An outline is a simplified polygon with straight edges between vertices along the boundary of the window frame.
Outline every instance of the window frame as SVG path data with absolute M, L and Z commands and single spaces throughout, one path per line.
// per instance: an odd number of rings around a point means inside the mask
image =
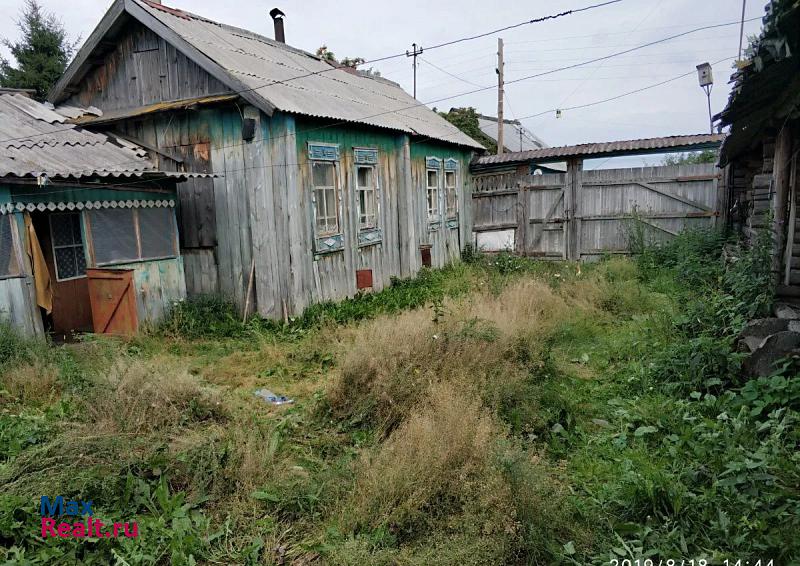
M 313 212 L 314 219 L 313 226 L 316 239 L 323 239 L 338 236 L 343 234 L 342 225 L 341 202 L 341 195 L 338 171 L 338 162 L 329 160 L 310 159 L 311 173 L 311 181 Z M 319 227 L 319 205 L 317 192 L 320 190 L 333 190 L 335 210 L 335 231 L 330 231 L 320 232 Z M 334 184 L 332 187 L 326 186 L 317 186 L 314 181 L 314 166 L 329 166 L 333 168 L 333 178 Z M 327 219 L 331 218 L 330 214 L 326 214 L 326 227 L 328 226 Z M 327 209 L 327 199 L 325 199 L 325 212 L 330 213 Z
M 5 280 L 25 277 L 23 258 L 19 233 L 19 228 L 17 220 L 14 213 L 0 214 L 0 222 L 8 222 L 11 238 L 11 252 L 16 259 L 16 273 L 0 274 L 0 280 Z
M 48 214 L 48 224 L 50 231 L 50 240 L 53 263 L 55 270 L 55 278 L 56 282 L 64 282 L 87 278 L 86 269 L 90 268 L 86 253 L 86 235 L 83 226 L 83 216 L 82 212 L 73 212 L 60 212 Z M 81 234 L 81 240 L 80 244 L 60 245 L 55 245 L 54 231 L 52 221 L 55 216 L 77 216 L 79 221 Z M 58 264 L 58 260 L 56 250 L 66 248 L 76 248 L 80 246 L 84 259 L 84 271 L 82 275 L 78 275 L 73 277 L 61 278 Z
M 320 142 L 307 142 L 308 171 L 310 176 L 308 180 L 308 187 L 303 190 L 310 190 L 311 207 L 307 212 L 313 237 L 313 255 L 318 255 L 342 251 L 344 250 L 344 243 L 345 219 L 343 207 L 343 201 L 345 189 L 342 179 L 339 144 Z M 336 227 L 336 232 L 327 231 L 323 233 L 318 230 L 318 218 L 319 204 L 317 200 L 317 186 L 314 179 L 314 169 L 316 163 L 333 166 L 334 196 Z M 326 219 L 330 217 L 326 206 Z
M 444 176 L 445 200 L 445 215 L 447 220 L 457 220 L 459 216 L 458 171 L 455 169 L 444 169 Z M 453 178 L 453 184 L 451 188 L 447 183 L 448 174 L 452 174 Z M 451 189 L 453 194 L 453 208 L 451 212 L 449 199 Z
M 91 265 L 95 267 L 107 267 L 117 265 L 124 265 L 171 259 L 177 259 L 180 255 L 178 240 L 179 236 L 175 208 L 171 207 L 148 207 L 130 208 L 118 207 L 114 210 L 130 210 L 133 217 L 134 236 L 136 241 L 137 253 L 137 258 L 133 259 L 124 259 L 108 261 L 97 261 L 94 242 L 95 235 L 93 230 L 91 214 L 86 214 L 88 213 L 107 209 L 100 209 L 87 211 L 83 211 L 85 215 L 87 240 L 90 244 Z M 170 222 L 172 229 L 172 254 L 163 256 L 143 257 L 142 244 L 141 227 L 139 217 L 139 211 L 143 208 L 158 208 L 170 210 Z
M 430 167 L 430 162 L 426 168 L 426 214 L 429 225 L 439 224 L 442 220 L 441 201 L 442 170 L 441 167 L 437 168 Z M 436 173 L 436 187 L 430 185 L 430 173 Z M 435 191 L 435 209 L 431 209 L 431 191 Z M 435 214 L 431 215 L 433 210 L 435 210 Z
M 355 177 L 356 199 L 356 204 L 358 220 L 358 232 L 364 232 L 373 231 L 379 229 L 380 225 L 380 210 L 379 187 L 378 172 L 376 164 L 359 163 L 355 164 L 356 173 Z M 371 192 L 373 203 L 372 224 L 363 225 L 362 221 L 362 216 L 366 216 L 361 208 L 361 194 L 365 192 Z M 365 169 L 371 171 L 372 181 L 372 187 L 365 189 L 359 184 L 359 169 Z

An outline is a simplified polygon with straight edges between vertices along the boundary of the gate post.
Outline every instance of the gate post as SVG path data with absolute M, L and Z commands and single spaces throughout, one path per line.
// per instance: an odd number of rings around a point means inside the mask
M 527 233 L 529 222 L 528 206 L 527 205 L 528 198 L 525 184 L 521 182 L 517 182 L 516 222 L 517 226 L 515 236 L 515 252 L 521 256 L 526 256 L 527 237 Z
M 582 174 L 583 159 L 574 157 L 567 160 L 567 167 L 564 190 L 565 224 L 564 259 L 573 260 L 579 260 L 581 252 L 580 246 L 581 222 Z

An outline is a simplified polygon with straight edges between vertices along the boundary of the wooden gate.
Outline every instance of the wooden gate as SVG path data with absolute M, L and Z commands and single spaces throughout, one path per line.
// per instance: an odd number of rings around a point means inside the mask
M 519 255 L 556 259 L 594 259 L 604 254 L 629 253 L 630 238 L 634 230 L 650 242 L 668 239 L 687 229 L 713 226 L 719 210 L 720 192 L 716 167 L 710 164 L 582 171 L 577 163 L 571 161 L 566 174 L 525 175 L 517 177 L 515 191 L 506 184 L 501 192 L 483 191 L 472 196 L 481 203 L 474 207 L 474 229 L 484 235 L 493 231 L 514 229 L 514 249 Z M 510 201 L 515 196 L 513 221 L 510 214 L 499 223 L 498 207 L 511 212 Z
M 120 335 L 134 335 L 138 328 L 138 321 L 135 290 L 133 280 L 133 270 L 111 269 L 87 269 L 87 276 L 94 331 L 96 333 Z

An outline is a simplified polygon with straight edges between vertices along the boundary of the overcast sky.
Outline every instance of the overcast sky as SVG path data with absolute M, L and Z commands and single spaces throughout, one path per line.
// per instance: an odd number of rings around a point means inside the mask
M 598 0 L 564 0 L 491 3 L 475 0 L 352 1 L 288 0 L 167 0 L 163 3 L 272 37 L 274 31 L 267 11 L 276 6 L 285 11 L 287 43 L 312 52 L 325 43 L 339 58 L 359 56 L 369 60 L 403 52 L 415 42 L 423 47 L 591 4 Z M 623 0 L 617 4 L 501 33 L 505 43 L 506 81 L 597 58 L 702 26 L 739 21 L 741 14 L 742 0 Z M 699 32 L 595 64 L 507 85 L 506 118 L 521 118 L 548 110 L 591 103 L 694 71 L 697 63 L 722 61 L 714 65 L 715 85 L 712 95 L 712 111 L 719 112 L 727 100 L 732 61 L 738 53 L 739 24 Z M 707 102 L 694 73 L 682 79 L 618 100 L 578 110 L 564 110 L 560 119 L 552 112 L 522 122 L 550 145 L 706 132 L 708 128 Z M 454 106 L 474 106 L 484 114 L 497 115 L 497 90 L 452 97 L 481 87 L 496 85 L 497 35 L 423 52 L 418 71 L 418 99 L 444 110 Z M 71 36 L 87 38 L 111 2 L 105 0 L 40 0 L 41 4 L 60 17 Z M 404 57 L 375 64 L 382 74 L 412 91 L 411 60 Z M 0 37 L 15 39 L 18 33 L 14 24 L 24 0 L 0 1 Z M 762 17 L 765 0 L 749 0 L 745 18 Z M 761 20 L 745 23 L 745 35 L 757 33 Z

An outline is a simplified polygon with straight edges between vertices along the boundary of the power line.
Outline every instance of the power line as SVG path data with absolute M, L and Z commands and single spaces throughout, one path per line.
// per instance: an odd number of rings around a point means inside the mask
M 430 50 L 452 45 L 466 41 L 469 41 L 496 34 L 505 31 L 518 28 L 527 25 L 555 19 L 565 16 L 598 8 L 621 2 L 623 0 L 610 0 L 605 2 L 588 6 L 581 8 L 568 10 L 560 13 L 533 19 L 516 24 L 500 28 L 487 32 L 476 35 L 442 43 L 426 48 Z
M 704 26 L 656 40 L 628 49 L 582 62 L 507 81 L 506 84 L 513 84 L 567 70 L 577 68 L 597 62 L 606 60 L 635 51 L 701 31 L 733 25 L 740 25 L 739 21 Z M 277 138 L 273 137 L 273 140 L 301 133 L 307 133 L 345 124 L 349 122 L 366 120 L 419 107 L 481 92 L 495 88 L 494 86 L 477 88 L 472 90 L 416 104 L 363 117 L 357 120 L 346 120 L 291 134 L 286 134 Z M 662 85 L 686 76 L 686 74 L 665 81 L 612 98 L 597 102 L 597 104 L 606 102 Z M 242 141 L 232 145 L 222 146 L 218 149 L 241 146 Z M 567 108 L 562 110 L 570 110 L 585 107 L 582 105 L 577 107 Z M 167 149 L 174 146 L 161 146 L 161 149 Z M 546 114 L 551 111 L 546 111 L 535 116 Z M 263 139 L 252 141 L 263 141 Z
M 617 100 L 630 95 L 635 94 L 670 83 L 695 74 L 697 70 L 693 70 L 688 72 L 657 83 L 653 84 L 630 91 L 605 99 L 571 107 L 561 108 L 560 110 L 573 110 L 585 108 Z M 520 118 L 520 120 L 535 118 L 558 110 L 554 108 L 548 110 Z M 713 62 L 713 66 L 722 62 L 735 59 L 735 57 L 729 57 Z
M 492 88 L 490 87 L 483 87 L 485 86 L 470 81 L 460 76 L 456 75 L 437 65 L 419 56 L 419 59 L 430 66 L 447 75 L 453 78 L 470 85 L 481 88 Z

